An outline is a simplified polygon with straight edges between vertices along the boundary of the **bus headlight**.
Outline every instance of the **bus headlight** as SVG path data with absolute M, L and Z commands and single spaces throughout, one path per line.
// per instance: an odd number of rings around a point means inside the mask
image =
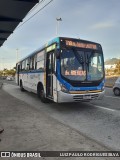
M 63 85 L 61 85 L 61 91 L 67 93 L 69 93 L 68 89 Z
M 104 85 L 101 89 L 101 91 L 104 91 L 105 89 Z

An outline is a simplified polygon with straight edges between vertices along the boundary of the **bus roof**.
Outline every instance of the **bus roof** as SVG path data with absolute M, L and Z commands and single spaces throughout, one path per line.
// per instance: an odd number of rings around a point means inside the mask
M 39 52 L 45 48 L 46 48 L 55 43 L 58 43 L 59 45 L 60 40 L 64 39 L 65 41 L 65 39 L 70 40 L 78 40 L 84 42 L 90 43 L 102 46 L 98 43 L 86 40 L 76 38 L 64 37 L 55 37 L 57 38 L 53 38 L 53 39 L 49 41 L 45 44 L 36 50 L 34 51 L 30 54 L 25 57 L 18 62 L 16 63 L 19 63 L 24 60 L 28 58 L 29 57 L 30 57 Z

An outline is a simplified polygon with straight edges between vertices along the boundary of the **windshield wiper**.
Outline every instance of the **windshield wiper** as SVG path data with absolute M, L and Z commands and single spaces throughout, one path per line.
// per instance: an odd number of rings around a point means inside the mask
M 82 65 L 82 69 L 84 72 L 84 60 L 83 56 L 78 54 L 77 50 L 74 48 L 72 48 L 73 52 L 74 52 L 75 56 L 80 64 Z
M 89 73 L 89 65 L 91 62 L 90 57 L 91 59 L 92 53 L 90 52 L 87 53 L 86 60 L 86 62 L 88 71 Z M 90 54 L 89 56 L 88 53 Z

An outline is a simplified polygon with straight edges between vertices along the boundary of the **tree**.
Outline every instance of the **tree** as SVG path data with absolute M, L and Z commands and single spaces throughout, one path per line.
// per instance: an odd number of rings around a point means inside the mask
M 9 70 L 5 68 L 4 69 L 3 71 L 0 71 L 0 76 L 9 76 L 7 75 L 15 76 L 16 70 L 12 69 Z
M 120 73 L 120 60 L 119 60 L 116 66 L 116 68 L 119 75 Z

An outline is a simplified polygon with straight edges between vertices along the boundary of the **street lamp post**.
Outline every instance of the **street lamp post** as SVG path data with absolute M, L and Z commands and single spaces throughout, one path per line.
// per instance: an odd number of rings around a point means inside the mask
M 56 36 L 58 36 L 59 24 L 60 21 L 62 21 L 62 18 L 56 18 L 57 23 L 56 24 Z

